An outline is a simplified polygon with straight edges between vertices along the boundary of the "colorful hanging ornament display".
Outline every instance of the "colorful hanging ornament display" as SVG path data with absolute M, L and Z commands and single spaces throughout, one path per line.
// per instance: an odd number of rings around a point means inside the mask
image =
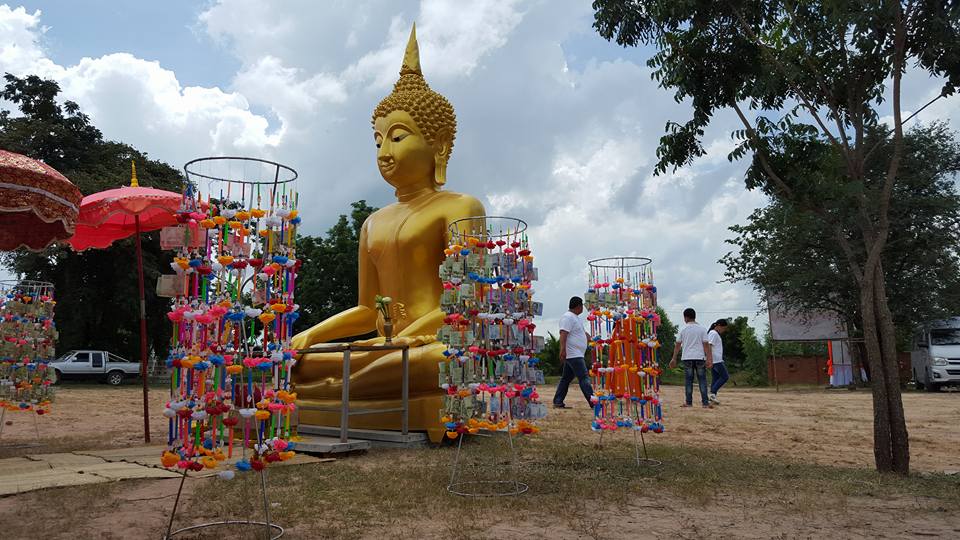
M 663 409 L 660 397 L 660 369 L 658 355 L 660 345 L 656 334 L 661 320 L 656 311 L 657 290 L 654 284 L 650 259 L 635 257 L 615 257 L 589 261 L 590 280 L 584 299 L 590 331 L 593 362 L 590 371 L 594 392 L 593 398 L 594 412 L 591 428 L 597 432 L 633 429 L 642 433 L 663 431 Z
M 454 222 L 450 227 L 451 240 L 439 270 L 443 288 L 441 306 L 446 315 L 437 338 L 449 348 L 443 353 L 448 359 L 440 364 L 440 386 L 446 391 L 441 415 L 447 437 L 453 439 L 465 433 L 475 434 L 481 430 L 506 431 L 513 435 L 537 433 L 534 421 L 546 416 L 546 406 L 540 402 L 536 386 L 544 382 L 537 355 L 543 349 L 543 338 L 535 335 L 534 317 L 542 314 L 542 304 L 533 301 L 532 284 L 538 276 L 525 232 L 526 224 L 520 219 L 497 217 L 473 217 Z
M 294 293 L 296 277 L 301 264 L 296 257 L 296 232 L 301 221 L 297 207 L 297 194 L 291 188 L 296 172 L 282 165 L 254 160 L 276 168 L 275 180 L 267 182 L 218 178 L 204 173 L 201 164 L 215 160 L 236 160 L 240 158 L 205 158 L 186 165 L 188 179 L 177 221 L 182 225 L 162 231 L 163 245 L 177 249 L 172 266 L 177 276 L 167 281 L 173 301 L 168 317 L 173 325 L 172 347 L 167 363 L 170 373 L 170 399 L 163 413 L 168 419 L 168 447 L 160 459 L 164 466 L 192 470 L 213 469 L 240 449 L 241 459 L 234 464 L 237 471 L 261 470 L 270 463 L 294 457 L 290 422 L 297 395 L 290 390 L 291 370 L 295 360 L 290 341 L 299 312 Z M 217 179 L 223 187 L 217 197 L 208 193 L 205 201 L 190 180 Z M 224 470 L 220 477 L 233 478 L 233 470 Z M 280 181 L 281 173 L 291 177 Z
M 25 281 L 0 281 L 0 292 L 2 303 L 0 307 L 0 406 L 3 410 L 31 412 L 41 415 L 49 413 L 54 394 L 55 372 L 47 366 L 54 358 L 56 341 L 58 336 L 54 320 L 54 287 L 49 282 Z

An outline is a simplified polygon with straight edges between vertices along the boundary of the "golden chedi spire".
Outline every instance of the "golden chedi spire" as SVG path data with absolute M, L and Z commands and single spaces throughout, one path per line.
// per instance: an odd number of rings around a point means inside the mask
M 139 187 L 139 185 L 136 172 L 135 161 L 131 159 L 131 180 L 130 187 Z
M 398 80 L 395 84 L 393 91 L 378 104 L 372 115 L 372 121 L 398 110 L 406 111 L 412 118 L 428 143 L 438 149 L 445 145 L 446 149 L 438 159 L 443 163 L 437 163 L 436 184 L 441 185 L 445 183 L 446 161 L 451 153 L 456 132 L 456 119 L 454 109 L 447 99 L 430 88 L 422 74 L 415 23 L 410 34 Z

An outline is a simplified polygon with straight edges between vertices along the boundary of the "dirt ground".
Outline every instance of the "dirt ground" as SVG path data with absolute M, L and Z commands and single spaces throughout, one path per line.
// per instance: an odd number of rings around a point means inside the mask
M 573 387 L 566 401 L 573 409 L 551 411 L 538 438 L 523 442 L 522 459 L 530 477 L 531 491 L 517 501 L 470 502 L 448 496 L 442 489 L 453 449 L 376 450 L 325 464 L 308 465 L 270 474 L 275 485 L 282 482 L 294 492 L 277 490 L 270 510 L 287 528 L 286 538 L 499 538 L 521 535 L 526 538 L 857 538 L 960 537 L 960 509 L 936 496 L 914 494 L 904 487 L 887 488 L 900 480 L 872 475 L 871 397 L 868 391 L 805 389 L 727 389 L 721 392 L 722 405 L 710 410 L 680 408 L 682 388 L 666 387 L 666 432 L 646 438 L 655 456 L 672 460 L 672 472 L 626 470 L 618 478 L 580 460 L 594 451 L 597 436 L 588 430 L 590 412 Z M 178 480 L 138 480 L 40 491 L 0 499 L 0 523 L 6 524 L 4 538 L 160 538 L 178 485 Z M 9 413 L 0 440 L 0 456 L 136 445 L 142 443 L 141 390 L 138 386 L 62 386 L 51 414 L 38 419 Z M 912 469 L 917 472 L 955 474 L 960 468 L 960 392 L 929 394 L 910 392 L 903 396 L 911 439 Z M 201 512 L 219 480 L 189 479 L 185 486 L 181 525 L 215 517 Z M 612 505 L 594 497 L 568 501 L 569 489 L 608 478 L 629 488 L 631 495 Z M 767 470 L 734 486 L 709 480 L 711 468 L 741 464 Z M 166 436 L 161 416 L 163 389 L 152 388 L 151 419 L 155 443 Z M 616 433 L 610 440 L 607 459 L 618 453 L 632 455 L 627 434 Z M 58 508 L 42 526 L 22 520 L 46 503 Z M 297 499 L 316 496 L 317 518 L 307 519 Z M 430 507 L 421 512 L 402 511 L 404 493 Z M 357 497 L 366 497 L 379 509 L 357 512 Z M 413 484 L 397 486 L 392 474 L 419 476 Z M 960 482 L 948 475 L 945 489 L 960 491 Z M 336 494 L 356 481 L 358 493 Z M 666 486 L 663 481 L 690 481 L 690 486 Z M 553 386 L 540 391 L 547 401 L 553 396 Z M 16 447 L 38 441 L 41 447 Z M 714 449 L 720 461 L 711 464 Z M 335 487 L 317 487 L 318 481 Z
M 143 444 L 143 412 L 142 387 L 135 384 L 125 384 L 119 387 L 93 384 L 78 384 L 64 383 L 58 387 L 57 393 L 49 415 L 38 416 L 33 413 L 5 412 L 3 430 L 0 434 L 0 458 L 18 456 L 27 452 L 48 453 L 64 451 L 113 448 Z M 164 388 L 150 387 L 150 412 L 151 436 L 155 442 L 164 442 L 166 438 L 166 419 L 161 415 L 167 396 Z M 41 446 L 21 448 L 16 445 L 37 443 Z
M 765 456 L 829 465 L 872 467 L 872 404 L 870 391 L 806 389 L 723 389 L 720 394 L 722 404 L 709 411 L 698 407 L 681 409 L 683 388 L 666 385 L 663 392 L 665 397 L 666 431 L 650 439 L 677 446 L 712 447 Z M 50 414 L 36 419 L 25 413 L 7 413 L 0 441 L 0 457 L 11 457 L 28 451 L 43 452 L 128 446 L 142 443 L 142 389 L 129 383 L 119 388 L 102 385 L 62 385 Z M 914 471 L 960 472 L 960 392 L 927 393 L 907 392 L 903 397 L 911 445 L 911 466 Z M 564 437 L 587 441 L 597 438 L 587 427 L 591 413 L 574 384 L 566 399 L 572 410 L 554 410 L 542 424 L 545 432 L 562 432 Z M 166 424 L 160 415 L 165 401 L 164 389 L 155 387 L 151 389 L 151 429 L 154 442 L 163 442 L 166 436 Z M 37 431 L 44 446 L 30 449 L 2 448 L 4 444 L 35 443 Z M 545 386 L 541 391 L 544 401 L 552 400 L 554 386 Z
M 679 408 L 683 401 L 683 387 L 664 386 L 666 432 L 652 438 L 674 445 L 719 448 L 763 456 L 777 457 L 804 462 L 869 468 L 873 466 L 873 421 L 871 393 L 867 390 L 780 389 L 722 389 L 719 395 L 721 404 L 710 410 L 698 406 L 699 395 L 695 387 L 694 408 Z M 911 467 L 913 471 L 960 472 L 960 392 L 925 393 L 909 391 L 902 395 L 910 439 Z M 591 413 L 581 395 L 573 393 L 578 389 L 572 386 L 565 401 L 575 409 L 554 411 L 544 423 L 544 429 L 560 429 L 574 417 L 585 426 Z M 588 430 L 573 430 L 569 436 L 592 438 L 596 436 Z M 552 400 L 554 387 L 547 387 L 541 393 Z

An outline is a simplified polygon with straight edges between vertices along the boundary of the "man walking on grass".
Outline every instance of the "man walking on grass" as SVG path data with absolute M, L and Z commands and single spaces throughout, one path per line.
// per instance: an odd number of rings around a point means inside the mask
M 708 399 L 706 369 L 711 369 L 713 364 L 711 346 L 708 340 L 707 330 L 696 322 L 696 311 L 692 308 L 686 308 L 683 313 L 685 325 L 678 335 L 672 358 L 669 364 L 669 368 L 675 368 L 679 353 L 683 363 L 685 374 L 685 402 L 681 407 L 691 407 L 692 403 L 694 374 L 697 377 L 703 408 L 714 408 Z
M 578 316 L 584 311 L 582 298 L 574 296 L 569 300 L 569 310 L 561 317 L 559 325 L 560 329 L 559 354 L 562 367 L 562 375 L 557 387 L 553 402 L 554 408 L 566 408 L 564 401 L 568 391 L 569 385 L 573 378 L 577 378 L 582 393 L 587 401 L 589 407 L 594 407 L 590 401 L 593 392 L 584 358 L 589 337 Z

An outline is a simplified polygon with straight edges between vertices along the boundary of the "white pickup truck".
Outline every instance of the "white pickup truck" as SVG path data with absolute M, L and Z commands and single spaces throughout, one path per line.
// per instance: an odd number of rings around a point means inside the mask
M 139 363 L 128 361 L 112 353 L 100 350 L 78 350 L 69 352 L 49 364 L 49 368 L 55 369 L 55 384 L 62 380 L 79 379 L 100 379 L 112 385 L 120 385 L 124 379 L 140 375 L 140 367 Z

